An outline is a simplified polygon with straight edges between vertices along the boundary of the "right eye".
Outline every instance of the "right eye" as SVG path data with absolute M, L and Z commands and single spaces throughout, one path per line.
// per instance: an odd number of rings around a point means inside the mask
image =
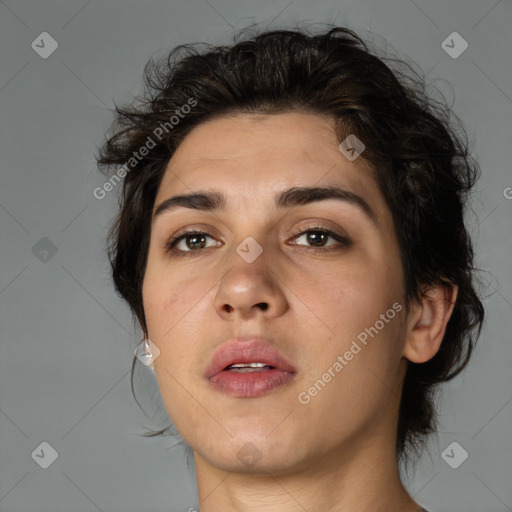
M 196 252 L 200 249 L 215 246 L 219 246 L 220 242 L 207 246 L 207 238 L 214 239 L 210 235 L 202 231 L 196 230 L 191 230 L 169 240 L 166 246 L 167 251 L 174 254 Z

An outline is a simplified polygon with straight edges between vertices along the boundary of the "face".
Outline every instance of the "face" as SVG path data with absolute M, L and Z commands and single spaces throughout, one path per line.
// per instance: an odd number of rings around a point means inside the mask
M 396 421 L 396 387 L 402 374 L 404 334 L 403 279 L 399 250 L 390 212 L 376 184 L 369 164 L 361 157 L 351 161 L 339 150 L 333 119 L 317 115 L 293 112 L 273 115 L 235 115 L 207 121 L 195 128 L 185 139 L 169 162 L 156 198 L 143 291 L 143 299 L 149 337 L 160 351 L 154 366 L 163 400 L 176 427 L 200 460 L 227 471 L 254 471 L 244 455 L 258 459 L 258 469 L 281 474 L 317 461 L 347 453 L 364 440 L 373 439 Z M 268 378 L 262 372 L 239 373 L 229 369 L 225 388 L 213 385 L 206 372 L 215 354 L 236 337 L 249 346 L 251 338 L 263 339 L 291 365 L 293 371 L 277 373 L 287 378 Z M 225 197 L 223 203 L 209 208 L 205 200 L 167 202 L 173 196 L 214 192 Z M 314 187 L 342 189 L 337 198 L 318 191 L 316 196 L 306 189 Z M 304 189 L 300 194 L 285 194 L 292 188 Z

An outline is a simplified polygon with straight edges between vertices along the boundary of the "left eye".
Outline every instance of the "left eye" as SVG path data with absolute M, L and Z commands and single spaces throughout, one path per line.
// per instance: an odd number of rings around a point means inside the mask
M 334 245 L 338 242 L 346 245 L 348 244 L 348 240 L 334 232 L 324 229 L 316 228 L 314 229 L 309 229 L 305 231 L 294 237 L 295 241 L 302 239 L 313 247 L 324 247 Z M 331 243 L 327 243 L 329 238 L 335 241 Z

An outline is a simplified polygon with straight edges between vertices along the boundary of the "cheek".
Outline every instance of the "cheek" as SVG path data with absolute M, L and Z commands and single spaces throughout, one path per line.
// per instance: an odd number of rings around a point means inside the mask
M 313 367 L 309 369 L 304 384 L 302 397 L 311 401 L 301 409 L 305 424 L 314 423 L 313 430 L 318 429 L 328 439 L 337 439 L 341 437 L 355 435 L 363 429 L 379 423 L 382 417 L 388 413 L 398 391 L 394 392 L 401 358 L 401 325 L 399 315 L 394 316 L 382 329 L 375 331 L 375 324 L 380 316 L 369 314 L 367 321 L 348 316 L 340 320 L 335 336 L 326 344 L 316 357 Z M 379 314 L 387 312 L 378 310 Z
M 191 279 L 176 270 L 169 261 L 150 250 L 142 290 L 144 309 L 148 325 L 155 333 L 166 333 L 172 326 L 184 314 L 183 310 L 190 309 L 189 303 L 194 300 L 197 295 L 201 293 L 201 285 L 199 279 Z
M 144 308 L 149 337 L 160 350 L 159 356 L 155 361 L 155 373 L 162 398 L 168 413 L 175 426 L 186 431 L 190 426 L 190 418 L 182 425 L 182 411 L 187 411 L 189 407 L 190 396 L 185 391 L 181 383 L 185 382 L 193 365 L 194 359 L 193 346 L 190 342 L 194 321 L 194 308 L 190 308 L 197 301 L 193 292 L 193 283 L 188 282 L 186 287 L 179 281 L 178 276 L 174 276 L 168 272 L 155 271 L 154 267 L 147 272 L 143 285 L 143 292 Z
M 362 255 L 343 268 L 324 275 L 310 293 L 315 293 L 311 300 L 318 304 L 319 311 L 326 315 L 326 321 L 333 331 L 350 336 L 355 336 L 363 329 L 370 326 L 396 302 L 402 303 L 402 282 L 400 266 L 395 262 L 390 264 L 377 256 Z
M 166 368 L 174 374 L 186 377 L 198 356 L 196 352 L 198 347 L 192 341 L 204 338 L 204 333 L 208 333 L 208 325 L 205 325 L 204 318 L 211 318 L 211 302 L 210 291 L 215 282 L 207 276 L 195 276 L 190 278 L 182 272 L 171 270 L 169 264 L 152 265 L 148 260 L 148 267 L 142 289 L 145 315 L 149 338 L 160 348 L 160 361 L 156 361 L 156 367 Z
M 178 293 L 176 288 L 165 279 L 156 279 L 152 273 L 147 273 L 144 280 L 142 292 L 145 316 L 150 336 L 158 336 L 169 320 L 169 313 L 175 309 L 178 302 Z
M 393 386 L 401 356 L 404 330 L 402 322 L 402 317 L 404 309 L 400 266 L 387 264 L 384 260 L 361 258 L 358 263 L 323 278 L 309 295 L 310 304 L 316 303 L 322 319 L 331 331 L 325 331 L 322 344 L 323 350 L 315 355 L 316 363 L 310 366 L 310 378 L 313 383 L 330 369 L 336 374 L 328 393 L 323 394 L 324 405 L 328 407 L 329 403 L 348 404 L 358 404 L 362 408 L 379 408 L 379 403 L 388 392 L 388 388 Z M 332 369 L 339 355 L 347 361 L 342 363 L 343 369 L 337 372 Z

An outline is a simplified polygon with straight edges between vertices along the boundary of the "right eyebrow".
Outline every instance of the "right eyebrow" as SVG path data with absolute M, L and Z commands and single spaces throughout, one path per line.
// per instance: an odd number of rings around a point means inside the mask
M 225 196 L 219 192 L 202 191 L 194 193 L 178 195 L 170 197 L 158 205 L 154 212 L 154 218 L 162 214 L 162 213 L 172 211 L 180 207 L 199 210 L 208 211 L 223 209 L 225 206 Z

